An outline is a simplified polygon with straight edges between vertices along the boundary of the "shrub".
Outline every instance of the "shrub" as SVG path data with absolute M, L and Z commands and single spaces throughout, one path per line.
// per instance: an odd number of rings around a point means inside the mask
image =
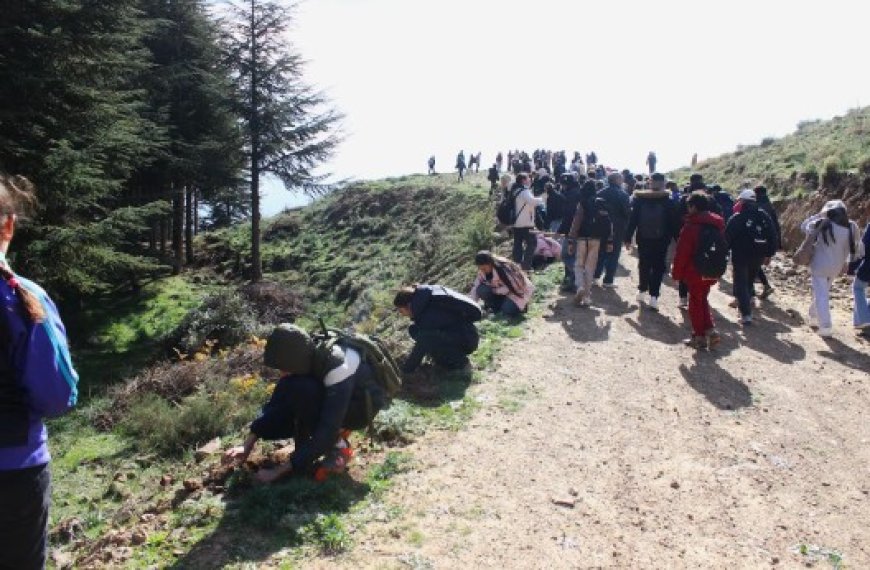
M 767 147 L 773 145 L 776 141 L 777 140 L 773 137 L 767 137 L 763 138 L 760 144 L 761 147 Z
M 832 155 L 824 160 L 823 167 L 822 182 L 824 186 L 829 187 L 837 185 L 840 179 L 840 173 L 841 161 L 839 157 L 835 155 Z
M 264 281 L 247 285 L 238 290 L 244 299 L 252 307 L 261 323 L 275 324 L 283 322 L 293 322 L 303 311 L 302 299 L 287 286 L 277 283 Z
M 219 347 L 232 347 L 250 338 L 257 330 L 256 310 L 238 294 L 218 293 L 205 298 L 199 307 L 190 311 L 173 333 L 168 336 L 169 346 L 175 347 L 184 352 L 195 352 L 202 348 L 208 341 L 214 341 Z
M 462 226 L 460 234 L 460 243 L 464 251 L 468 252 L 472 254 L 484 249 L 488 250 L 493 249 L 496 243 L 495 235 L 493 231 L 494 221 L 491 213 L 484 211 L 477 211 L 470 215 L 465 221 Z

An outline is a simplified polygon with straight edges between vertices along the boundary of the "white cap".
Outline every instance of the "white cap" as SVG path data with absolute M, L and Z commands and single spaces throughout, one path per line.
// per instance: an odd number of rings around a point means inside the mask
M 749 201 L 756 201 L 756 193 L 751 189 L 746 189 L 741 191 L 738 197 L 738 200 Z
M 822 208 L 821 213 L 826 213 L 831 210 L 839 209 L 846 210 L 846 204 L 841 200 L 833 200 L 826 202 Z

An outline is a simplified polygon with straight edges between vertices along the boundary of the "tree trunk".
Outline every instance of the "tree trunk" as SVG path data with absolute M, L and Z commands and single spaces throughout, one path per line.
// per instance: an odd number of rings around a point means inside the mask
M 188 186 L 186 192 L 186 213 L 185 236 L 185 252 L 186 264 L 191 265 L 194 260 L 193 238 L 194 228 L 194 200 L 195 190 L 193 186 Z
M 250 56 L 251 82 L 250 86 L 251 114 L 250 126 L 251 144 L 251 203 L 252 207 L 251 216 L 252 233 L 251 246 L 251 282 L 259 282 L 262 278 L 262 273 L 260 247 L 260 197 L 259 193 L 260 159 L 259 104 L 257 94 L 258 82 L 257 65 L 259 64 L 258 57 L 257 35 L 259 31 L 256 25 L 255 10 L 256 0 L 251 0 L 251 12 L 250 16 L 251 34 L 251 49 Z
M 172 183 L 173 208 L 172 229 L 173 269 L 173 274 L 176 275 L 180 274 L 184 265 L 184 213 L 185 191 L 184 186 L 177 181 Z
M 194 218 L 193 229 L 193 234 L 194 236 L 198 235 L 199 225 L 199 211 L 200 193 L 200 189 L 196 188 L 194 192 L 194 197 L 193 214 Z
M 159 231 L 160 247 L 159 251 L 161 256 L 165 256 L 167 251 L 168 225 L 168 221 L 165 216 L 160 218 L 159 225 Z

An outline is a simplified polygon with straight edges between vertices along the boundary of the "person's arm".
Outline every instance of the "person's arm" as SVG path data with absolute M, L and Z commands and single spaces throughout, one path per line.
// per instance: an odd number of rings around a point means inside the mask
M 421 364 L 422 360 L 426 355 L 426 352 L 419 342 L 416 341 L 411 351 L 406 358 L 401 368 L 401 372 L 405 374 L 412 373 Z
M 584 215 L 582 202 L 579 202 L 575 210 L 573 217 L 571 226 L 568 235 L 568 239 L 574 240 L 578 237 L 580 228 L 582 224 L 583 216 Z
M 15 342 L 13 360 L 21 375 L 21 383 L 27 394 L 28 405 L 32 413 L 39 417 L 55 417 L 65 413 L 76 405 L 78 376 L 72 364 L 64 326 L 53 302 L 44 292 L 28 286 L 29 291 L 38 297 L 46 313 L 45 321 L 25 328 L 20 339 L 24 342 Z M 23 282 L 20 287 L 27 286 Z
M 242 463 L 246 461 L 250 454 L 253 450 L 259 438 L 255 433 L 251 432 L 245 440 L 242 446 L 233 447 L 225 452 L 224 457 L 224 463 L 233 462 Z
M 629 221 L 626 230 L 624 241 L 627 245 L 630 245 L 634 236 L 634 233 L 637 227 L 639 218 L 639 213 L 641 206 L 641 200 L 635 200 L 635 201 L 630 211 Z
M 478 301 L 479 297 L 477 293 L 477 289 L 483 280 L 483 275 L 481 271 L 478 272 L 471 288 L 469 295 L 473 300 Z
M 815 222 L 821 219 L 822 216 L 820 214 L 816 214 L 811 216 L 805 220 L 801 223 L 801 231 L 805 234 L 809 234 L 814 231 L 816 226 Z
M 677 245 L 673 262 L 672 275 L 673 280 L 681 281 L 685 276 L 686 263 L 690 262 L 691 255 L 694 247 L 694 242 L 688 232 L 689 227 L 684 225 L 677 242 Z

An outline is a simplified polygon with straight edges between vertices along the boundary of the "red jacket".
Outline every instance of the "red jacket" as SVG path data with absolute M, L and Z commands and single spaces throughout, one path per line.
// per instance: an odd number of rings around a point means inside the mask
M 677 242 L 677 247 L 673 263 L 672 276 L 674 280 L 689 282 L 703 279 L 696 269 L 694 263 L 694 258 L 697 248 L 701 225 L 713 225 L 722 233 L 724 233 L 724 221 L 722 217 L 710 212 L 703 212 L 686 216 L 685 221 Z

